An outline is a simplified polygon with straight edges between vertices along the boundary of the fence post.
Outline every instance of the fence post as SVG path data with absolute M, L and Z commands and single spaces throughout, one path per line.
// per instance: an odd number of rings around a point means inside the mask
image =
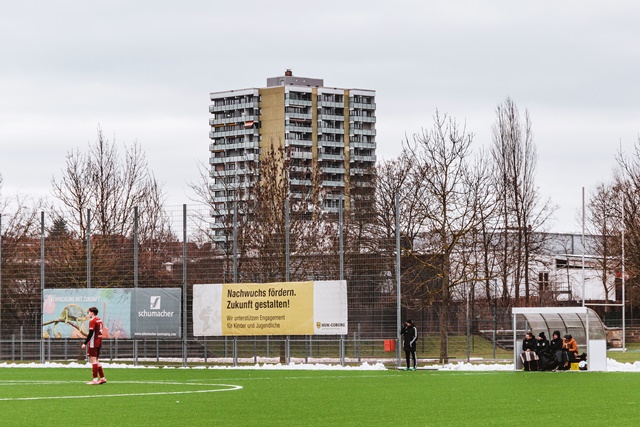
M 290 277 L 290 273 L 289 264 L 290 260 L 289 255 L 290 236 L 289 234 L 290 230 L 289 229 L 290 225 L 289 220 L 289 201 L 288 196 L 285 202 L 285 281 L 289 283 Z M 285 340 L 286 344 L 285 349 L 285 360 L 288 365 L 290 362 L 290 337 L 291 336 L 287 335 Z
M 254 334 L 254 364 L 257 364 L 257 338 Z
M 290 364 L 290 337 L 288 334 L 286 337 L 285 344 L 286 342 L 285 351 L 285 360 L 287 365 Z
M 470 363 L 470 352 L 471 350 L 470 345 L 471 341 L 470 320 L 470 299 L 471 285 L 467 291 L 465 288 L 466 298 L 466 349 L 467 363 Z M 466 288 L 466 284 L 465 287 Z
M 496 359 L 497 333 L 497 281 L 494 281 L 495 288 L 494 303 L 492 309 L 493 307 L 493 340 L 492 338 L 493 344 L 493 357 L 494 361 Z
M 285 201 L 285 282 L 290 282 L 290 223 L 289 200 L 288 195 Z
M 357 355 L 358 363 L 361 363 L 361 324 L 362 323 L 358 322 L 357 335 L 358 340 L 357 341 Z
M 234 336 L 233 339 L 233 366 L 237 367 L 238 365 L 238 353 L 237 340 L 237 336 Z
M 234 202 L 233 225 L 233 283 L 238 283 L 238 221 L 237 202 Z
M 183 332 L 182 333 L 182 366 L 187 367 L 187 205 L 183 203 L 183 252 L 182 256 L 183 260 L 183 270 L 182 309 Z
M 344 280 L 344 244 L 343 221 L 343 204 L 344 202 L 341 196 L 339 203 L 340 203 L 339 210 L 339 251 L 340 273 L 340 280 Z
M 86 244 L 87 258 L 87 288 L 91 288 L 91 210 L 87 208 L 87 237 L 86 235 L 87 240 Z
M 133 241 L 134 249 L 134 275 L 133 279 L 134 283 L 134 289 L 138 287 L 138 208 L 137 205 L 134 209 L 134 237 L 133 235 L 134 243 Z M 133 352 L 134 366 L 138 366 L 138 340 L 134 335 L 133 340 Z M 135 291 L 133 295 L 136 295 Z
M 42 309 L 44 300 L 45 272 L 45 244 L 44 211 L 41 211 L 41 229 L 40 266 L 40 293 L 39 320 L 40 320 L 35 331 L 38 337 L 40 344 L 40 363 L 44 365 L 45 359 L 45 351 L 42 333 L 43 314 Z

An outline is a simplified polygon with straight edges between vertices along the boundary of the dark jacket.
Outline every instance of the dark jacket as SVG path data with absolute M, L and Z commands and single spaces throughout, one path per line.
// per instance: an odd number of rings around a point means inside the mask
M 554 354 L 558 351 L 562 351 L 562 347 L 563 341 L 558 331 L 554 331 L 554 335 L 555 335 L 559 338 L 555 338 L 550 341 L 549 350 L 548 349 L 549 354 Z
M 416 351 L 417 346 L 416 343 L 418 338 L 418 334 L 417 329 L 412 323 L 410 326 L 403 325 L 401 331 L 403 338 L 403 349 L 406 351 Z
M 525 337 L 523 341 L 522 350 L 523 351 L 528 351 L 526 350 L 534 351 L 535 349 L 536 343 L 536 339 L 532 337 L 533 338 L 529 339 Z
M 541 339 L 536 339 L 535 346 L 535 352 L 539 355 L 547 352 L 547 351 L 549 347 L 549 341 L 545 338 Z

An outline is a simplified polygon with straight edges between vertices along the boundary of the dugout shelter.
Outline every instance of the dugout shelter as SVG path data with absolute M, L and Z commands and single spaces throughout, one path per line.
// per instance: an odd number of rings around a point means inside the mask
M 554 331 L 560 331 L 561 335 L 570 334 L 574 337 L 578 344 L 580 354 L 587 353 L 589 371 L 607 371 L 606 346 L 606 334 L 604 326 L 598 315 L 591 309 L 587 307 L 530 307 L 522 308 L 512 308 L 513 324 L 514 356 L 514 370 L 520 370 L 523 366 L 519 356 L 522 350 L 522 343 L 526 330 L 531 330 L 536 338 L 540 332 L 544 332 L 550 340 Z

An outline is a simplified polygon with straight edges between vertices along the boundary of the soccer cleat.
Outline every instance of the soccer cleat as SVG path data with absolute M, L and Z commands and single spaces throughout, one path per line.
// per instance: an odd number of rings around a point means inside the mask
M 409 368 L 405 368 L 402 370 L 407 371 L 409 370 Z
M 92 381 L 85 383 L 88 385 L 96 385 L 100 384 L 99 380 L 96 378 L 95 377 Z
M 105 379 L 104 377 L 102 378 L 98 381 L 98 384 L 103 384 L 107 383 L 106 377 Z
M 417 369 L 418 368 L 414 367 L 409 370 L 413 371 L 416 371 Z

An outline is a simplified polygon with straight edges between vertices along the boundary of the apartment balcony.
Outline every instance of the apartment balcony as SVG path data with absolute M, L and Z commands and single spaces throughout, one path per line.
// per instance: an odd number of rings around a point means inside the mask
M 244 169 L 237 168 L 235 169 L 231 169 L 219 171 L 220 170 L 214 170 L 210 171 L 210 176 L 213 178 L 217 177 L 230 176 L 244 176 L 248 174 L 249 174 L 250 170 L 246 168 Z M 239 184 L 234 184 L 234 188 L 239 186 L 237 185 Z M 250 173 L 253 174 L 253 172 Z
M 293 151 L 291 154 L 291 158 L 298 159 L 313 159 L 313 153 L 311 152 L 307 152 Z
M 209 152 L 218 152 L 230 150 L 247 149 L 259 148 L 259 143 L 256 141 L 249 142 L 248 140 L 243 142 L 223 143 L 216 142 L 209 144 Z
M 225 131 L 209 131 L 209 138 L 211 139 L 223 137 L 228 137 L 248 135 L 255 135 L 255 136 L 259 135 L 259 129 L 255 128 L 244 128 L 246 129 L 241 129 Z
M 323 114 L 322 114 L 319 114 L 318 117 L 319 120 L 334 121 L 336 121 L 343 122 L 345 118 L 344 115 Z
M 226 103 L 222 105 L 210 105 L 209 110 L 210 113 L 214 113 L 218 112 L 238 110 L 252 108 L 259 108 L 259 102 L 256 98 L 256 100 L 249 102 L 237 102 L 239 103 L 232 102 Z
M 312 147 L 314 142 L 310 139 L 294 139 L 286 138 L 285 141 L 285 146 L 304 147 Z
M 325 101 L 318 99 L 318 104 L 317 102 L 318 107 L 340 108 L 344 108 L 344 102 L 342 101 L 338 102 L 334 101 Z
M 285 133 L 295 132 L 298 133 L 311 133 L 312 131 L 312 127 L 310 122 L 308 125 L 296 124 L 290 124 L 285 126 Z
M 321 170 L 326 174 L 345 174 L 345 168 L 343 167 L 321 167 Z
M 370 103 L 354 102 L 349 104 L 349 107 L 353 109 L 374 110 L 376 109 L 376 103 Z
M 221 157 L 216 157 L 214 156 L 210 157 L 209 162 L 210 165 L 221 164 L 225 164 L 230 162 L 253 161 L 258 160 L 259 155 L 251 153 L 253 154 L 246 154 L 237 156 Z
M 318 141 L 318 145 L 324 147 L 344 147 L 346 142 L 342 141 L 337 141 L 327 140 L 323 138 L 319 138 Z
M 339 192 L 331 193 L 327 193 L 323 195 L 323 199 L 326 200 L 344 200 L 345 196 L 343 192 L 341 191 Z
M 318 134 L 324 133 L 333 134 L 343 134 L 345 130 L 344 128 L 336 127 L 331 127 L 322 125 L 318 125 Z
M 344 161 L 344 155 L 342 154 L 334 154 L 322 153 L 320 154 L 319 155 L 319 160 L 329 160 L 340 161 Z
M 374 129 L 357 129 L 351 128 L 350 131 L 350 136 L 357 135 L 376 136 L 376 130 Z
M 353 154 L 353 152 L 350 156 L 350 161 L 351 163 L 358 162 L 364 162 L 375 163 L 376 161 L 376 156 L 374 155 L 363 155 Z
M 255 122 L 259 120 L 259 116 L 255 115 L 235 115 L 231 117 L 217 118 L 219 119 L 213 118 L 209 118 L 209 125 L 212 126 L 230 124 L 244 123 L 253 121 Z
M 351 137 L 349 144 L 352 150 L 356 148 L 359 148 L 365 150 L 373 150 L 375 151 L 377 145 L 375 141 L 354 141 Z
M 359 180 L 353 179 L 352 178 L 351 183 L 352 188 L 370 188 L 375 187 L 375 184 L 369 179 Z
M 325 180 L 323 181 L 322 182 L 322 186 L 325 187 L 329 188 L 344 187 L 345 185 L 344 181 L 342 180 L 339 181 L 335 180 Z
M 287 118 L 291 119 L 306 120 L 311 121 L 313 117 L 312 118 L 312 113 L 285 113 L 285 119 Z
M 303 179 L 299 179 L 291 178 L 289 181 L 290 185 L 304 186 L 309 187 L 311 186 L 311 181 L 309 180 Z
M 350 115 L 350 122 L 353 123 L 358 122 L 371 123 L 375 123 L 376 121 L 376 117 L 374 116 L 366 116 Z
M 295 98 L 291 98 L 285 97 L 285 107 L 292 106 L 312 106 L 313 104 L 311 100 L 306 100 Z

